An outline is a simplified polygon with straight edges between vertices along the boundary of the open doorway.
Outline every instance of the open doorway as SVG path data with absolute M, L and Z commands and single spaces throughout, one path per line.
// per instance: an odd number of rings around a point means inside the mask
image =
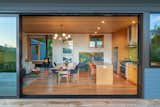
M 138 16 L 22 16 L 22 62 L 23 70 L 21 71 L 23 75 L 23 81 L 22 94 L 25 95 L 137 95 L 138 85 L 137 86 L 138 78 L 138 21 Z

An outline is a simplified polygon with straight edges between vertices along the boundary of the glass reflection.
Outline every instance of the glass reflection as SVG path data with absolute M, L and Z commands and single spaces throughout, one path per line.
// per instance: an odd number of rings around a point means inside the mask
M 16 96 L 16 17 L 0 17 L 0 86 L 1 84 L 0 92 L 0 96 Z
M 160 66 L 160 14 L 151 14 L 150 19 L 150 26 L 151 40 L 151 66 Z

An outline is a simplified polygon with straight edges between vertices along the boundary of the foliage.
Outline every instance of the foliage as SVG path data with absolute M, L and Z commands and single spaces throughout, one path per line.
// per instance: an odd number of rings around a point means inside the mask
M 155 26 L 154 30 L 151 31 L 152 35 L 150 36 L 152 37 L 151 40 L 151 61 L 154 62 L 160 62 L 160 26 Z
M 16 70 L 16 48 L 6 47 L 0 46 L 0 72 L 15 72 Z

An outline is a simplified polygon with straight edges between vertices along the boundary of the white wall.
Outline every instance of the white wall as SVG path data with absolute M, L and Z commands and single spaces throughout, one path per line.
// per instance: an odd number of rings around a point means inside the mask
M 63 45 L 62 41 L 58 40 L 54 40 L 53 38 L 53 49 L 52 47 L 53 51 L 52 55 L 54 55 L 52 57 L 53 61 L 51 62 L 56 62 L 58 64 L 59 63 L 63 63 Z
M 112 63 L 112 35 L 110 34 L 105 34 L 104 37 L 104 48 L 89 48 L 89 34 L 72 34 L 73 44 L 73 61 L 74 63 L 78 63 L 79 61 L 79 52 L 104 52 L 104 62 L 108 63 Z M 58 40 L 53 40 L 53 61 L 57 62 L 58 63 L 63 63 L 62 57 L 63 55 L 62 51 L 63 43 Z
M 111 34 L 105 34 L 104 37 L 104 48 L 89 48 L 89 38 L 88 34 L 76 34 L 72 36 L 73 40 L 73 62 L 78 63 L 79 61 L 79 52 L 104 52 L 104 62 L 111 63 L 112 63 L 112 38 Z

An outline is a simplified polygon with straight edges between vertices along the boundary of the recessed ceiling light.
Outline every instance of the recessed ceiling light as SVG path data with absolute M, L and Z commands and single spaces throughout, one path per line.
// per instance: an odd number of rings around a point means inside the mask
M 132 23 L 133 24 L 135 24 L 137 22 L 133 20 Z
M 96 34 L 97 34 L 97 32 L 93 32 Z
M 106 22 L 103 20 L 100 22 L 103 24 Z
M 98 26 L 97 29 L 98 30 L 100 30 L 102 28 Z

